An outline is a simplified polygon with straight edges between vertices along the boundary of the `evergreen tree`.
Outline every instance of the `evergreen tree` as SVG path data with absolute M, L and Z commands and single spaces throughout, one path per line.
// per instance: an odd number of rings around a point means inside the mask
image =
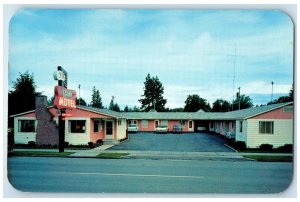
M 207 112 L 211 110 L 209 103 L 206 101 L 207 100 L 202 98 L 198 95 L 194 94 L 195 95 L 188 95 L 187 100 L 186 98 L 184 110 L 186 112 L 195 112 L 201 109 Z
M 252 99 L 250 97 L 243 94 L 242 96 L 241 94 L 240 98 L 237 97 L 233 102 L 233 110 L 239 110 L 239 107 L 240 105 L 240 109 L 244 109 L 253 107 Z
M 141 110 L 144 111 L 148 111 L 152 109 L 154 109 L 157 111 L 165 111 L 165 105 L 167 101 L 167 100 L 163 98 L 164 90 L 164 88 L 162 84 L 159 80 L 157 76 L 155 77 L 151 77 L 149 73 L 148 74 L 144 83 L 144 94 L 141 96 L 144 97 L 138 101 L 141 103 Z
M 8 96 L 8 116 L 32 110 L 36 109 L 35 108 L 35 96 L 37 95 L 41 95 L 41 93 L 37 92 L 36 91 L 36 87 L 33 74 L 29 74 L 28 70 L 24 73 L 19 73 L 19 78 L 14 82 L 13 83 L 13 90 L 9 91 Z M 13 124 L 13 120 L 9 118 L 9 123 L 7 124 L 11 127 Z
M 112 98 L 110 102 L 109 109 L 110 110 L 120 112 L 120 108 L 118 104 L 116 103 L 114 103 L 114 98 L 116 97 L 112 96 Z
M 103 108 L 101 96 L 99 90 L 96 89 L 94 85 L 92 93 L 92 99 L 90 105 L 91 106 L 97 108 Z
M 82 106 L 87 106 L 86 101 L 82 98 L 77 99 L 79 98 L 76 99 L 76 104 L 79 105 L 80 104 Z
M 127 105 L 126 105 L 124 109 L 124 112 L 129 112 L 129 109 Z

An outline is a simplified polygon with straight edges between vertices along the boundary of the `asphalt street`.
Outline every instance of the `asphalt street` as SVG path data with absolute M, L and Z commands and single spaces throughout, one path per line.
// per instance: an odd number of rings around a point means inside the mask
M 10 182 L 17 190 L 29 192 L 99 193 L 233 193 L 237 194 L 240 193 L 247 194 L 254 193 L 258 194 L 263 193 L 276 193 L 284 191 L 289 185 L 293 177 L 293 163 L 272 163 L 248 161 L 218 161 L 162 160 L 122 159 L 69 158 L 25 157 L 10 157 L 8 160 L 8 178 Z
M 223 144 L 227 143 L 226 142 L 223 136 L 210 133 L 203 132 L 195 133 L 165 133 L 145 132 L 139 132 L 137 133 L 129 133 L 128 140 L 108 149 L 109 150 L 123 150 L 146 151 L 165 151 L 188 152 L 234 152 Z

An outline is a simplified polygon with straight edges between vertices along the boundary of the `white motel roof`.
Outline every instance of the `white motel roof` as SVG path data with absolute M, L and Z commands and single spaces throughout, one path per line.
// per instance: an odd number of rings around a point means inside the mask
M 246 119 L 280 108 L 286 106 L 293 105 L 293 102 L 285 102 L 287 103 L 282 103 L 250 108 L 239 110 L 227 112 L 204 112 L 202 109 L 197 112 L 158 112 L 154 111 L 148 112 L 117 112 L 110 110 L 106 109 L 102 109 L 91 107 L 81 106 L 77 106 L 78 109 L 80 109 L 96 113 L 107 115 L 118 119 L 120 118 L 142 120 L 142 119 L 151 120 L 231 120 Z M 34 112 L 34 110 L 10 116 L 11 117 L 15 117 L 24 115 L 30 113 Z
M 292 102 L 288 102 L 286 103 L 282 103 L 270 105 L 263 106 L 259 107 L 255 107 L 239 110 L 227 112 L 205 112 L 201 110 L 197 112 L 120 112 L 128 119 L 147 119 L 152 120 L 156 119 L 160 120 L 164 119 L 169 120 L 227 120 L 246 119 L 277 109 L 286 106 L 291 105 L 294 103 Z

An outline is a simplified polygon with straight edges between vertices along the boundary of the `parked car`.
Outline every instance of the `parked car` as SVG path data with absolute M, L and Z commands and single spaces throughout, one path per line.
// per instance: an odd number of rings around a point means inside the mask
M 137 124 L 129 124 L 128 128 L 128 132 L 138 132 L 139 129 Z
M 164 125 L 158 125 L 160 126 L 156 127 L 156 132 L 159 133 L 167 133 L 168 131 L 168 126 Z
M 230 139 L 234 139 L 236 135 L 235 136 L 235 132 L 227 132 L 225 133 L 225 137 L 226 137 Z
M 183 128 L 181 124 L 174 124 L 173 127 L 173 132 L 181 133 L 183 130 Z

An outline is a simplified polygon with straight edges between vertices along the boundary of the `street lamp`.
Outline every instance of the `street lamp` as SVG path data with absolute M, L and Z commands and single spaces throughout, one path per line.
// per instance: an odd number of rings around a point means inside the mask
M 271 105 L 273 101 L 273 86 L 274 82 L 272 80 L 271 84 L 272 88 L 271 86 Z
M 80 84 L 78 85 L 79 91 L 79 100 L 78 98 L 79 104 L 77 105 L 80 105 Z

